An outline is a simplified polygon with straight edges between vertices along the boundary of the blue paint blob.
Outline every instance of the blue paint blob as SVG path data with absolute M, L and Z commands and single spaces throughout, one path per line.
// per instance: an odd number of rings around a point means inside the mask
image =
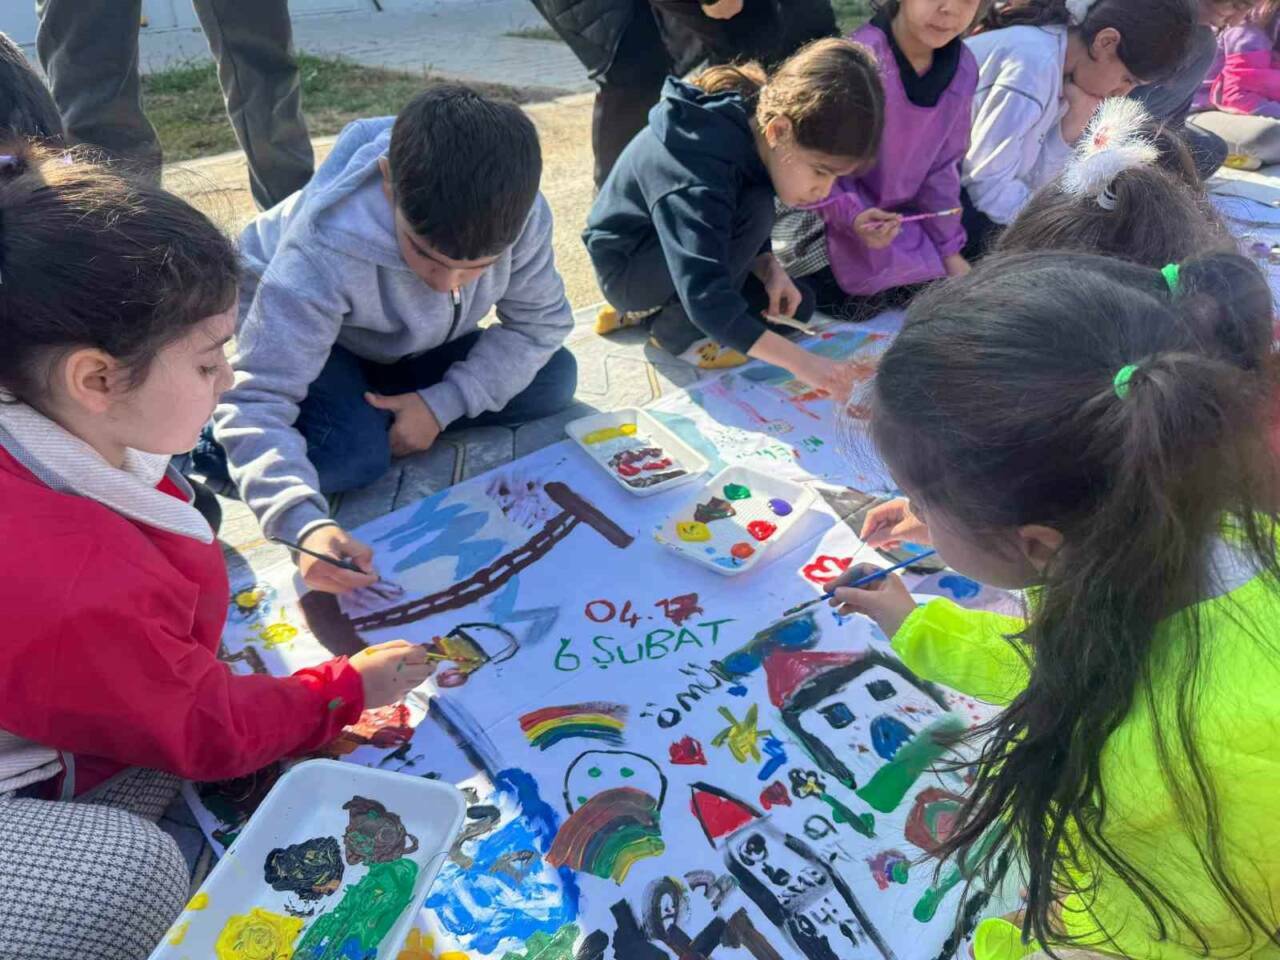
M 554 809 L 539 796 L 535 779 L 525 771 L 513 768 L 500 771 L 494 778 L 496 790 L 514 796 L 522 813 L 501 828 L 467 847 L 475 862 L 465 871 L 449 860 L 445 863 L 426 905 L 435 911 L 440 924 L 453 935 L 464 939 L 467 952 L 493 953 L 509 938 L 524 942 L 535 932 L 551 934 L 578 917 L 580 894 L 574 872 L 566 866 L 554 870 L 544 860 L 560 824 Z M 533 858 L 518 880 L 505 870 L 491 869 L 504 855 L 519 852 L 533 853 Z
M 737 569 L 742 565 L 740 561 L 735 558 L 722 556 L 714 558 L 713 562 L 717 565 L 727 569 Z
M 958 574 L 948 574 L 938 579 L 938 586 L 949 591 L 956 600 L 968 599 L 977 596 L 981 590 L 980 585 L 974 581 Z
M 805 647 L 814 639 L 818 628 L 810 615 L 780 625 L 772 634 L 771 639 L 780 647 L 788 649 L 797 649 Z
M 717 551 L 715 547 L 709 547 L 705 548 L 706 554 L 714 556 Z
M 907 554 L 916 555 L 924 553 L 933 548 L 909 541 L 902 541 L 899 545 L 900 551 Z
M 782 742 L 773 737 L 767 737 L 762 744 L 762 753 L 769 758 L 758 773 L 758 780 L 767 782 L 787 761 L 787 756 Z
M 774 498 L 769 500 L 769 506 L 771 510 L 776 516 L 783 517 L 790 515 L 793 511 L 792 505 L 786 500 L 779 498 Z
M 748 674 L 759 668 L 761 662 L 758 656 L 745 650 L 738 650 L 726 657 L 723 664 L 728 673 L 739 676 Z
M 745 697 L 749 691 L 745 686 L 739 685 L 734 685 L 726 688 L 726 692 L 731 695 L 737 697 Z
M 871 733 L 872 745 L 877 755 L 886 760 L 892 760 L 900 748 L 912 738 L 913 734 L 910 728 L 898 718 L 888 715 L 880 715 L 871 722 Z

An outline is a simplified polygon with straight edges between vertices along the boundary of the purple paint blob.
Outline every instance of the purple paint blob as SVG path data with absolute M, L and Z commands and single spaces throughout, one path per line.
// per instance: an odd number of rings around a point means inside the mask
M 792 505 L 787 501 L 781 498 L 772 498 L 769 502 L 769 507 L 776 516 L 783 517 L 790 515 L 793 511 Z

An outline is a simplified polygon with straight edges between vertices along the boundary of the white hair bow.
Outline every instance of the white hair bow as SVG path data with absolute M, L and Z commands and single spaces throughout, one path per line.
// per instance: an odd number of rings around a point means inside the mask
M 1117 176 L 1128 169 L 1151 164 L 1159 159 L 1159 150 L 1146 131 L 1149 115 L 1138 101 L 1123 98 L 1110 98 L 1099 106 L 1061 177 L 1060 187 L 1072 196 L 1093 198 L 1105 211 L 1114 209 L 1116 200 L 1111 188 Z

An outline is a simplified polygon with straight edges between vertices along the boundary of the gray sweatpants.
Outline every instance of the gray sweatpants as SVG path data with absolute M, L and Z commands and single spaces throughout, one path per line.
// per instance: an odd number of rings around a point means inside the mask
M 247 156 L 252 195 L 259 208 L 269 208 L 305 185 L 313 172 L 314 159 L 302 111 L 299 74 L 293 58 L 291 24 L 286 0 L 194 0 L 194 6 L 216 62 L 227 111 L 238 141 Z M 155 131 L 143 112 L 140 94 L 138 39 L 142 0 L 38 0 L 37 52 L 62 116 L 69 142 L 95 145 L 143 176 L 159 182 L 161 148 Z
M 0 960 L 145 960 L 183 908 L 189 893 L 187 864 L 173 839 L 155 824 L 176 794 L 180 782 L 171 774 L 133 768 L 72 802 L 0 796 Z

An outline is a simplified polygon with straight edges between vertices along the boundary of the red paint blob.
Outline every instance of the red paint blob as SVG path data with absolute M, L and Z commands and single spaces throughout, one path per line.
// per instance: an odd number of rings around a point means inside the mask
M 740 542 L 732 546 L 730 552 L 733 557 L 740 560 L 744 560 L 750 557 L 755 552 L 755 548 L 745 542 Z
M 789 794 L 782 782 L 776 780 L 760 793 L 759 799 L 763 809 L 768 810 L 775 806 L 790 806 L 792 802 Z
M 760 541 L 766 540 L 776 532 L 777 528 L 776 524 L 765 520 L 756 520 L 748 524 L 747 529 L 751 536 Z
M 689 735 L 676 742 L 669 745 L 670 760 L 673 765 L 708 765 L 701 743 Z

